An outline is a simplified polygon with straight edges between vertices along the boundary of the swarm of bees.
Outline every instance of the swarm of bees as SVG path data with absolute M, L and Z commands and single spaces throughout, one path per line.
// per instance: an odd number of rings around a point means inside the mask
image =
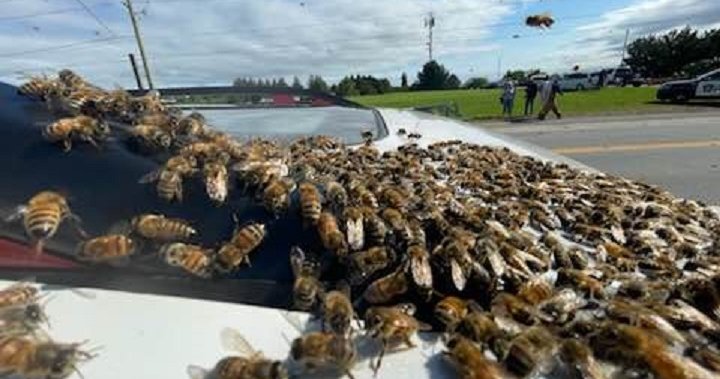
M 41 302 L 43 296 L 37 287 L 27 282 L 20 282 L 9 287 L 0 290 L 0 370 L 4 375 L 21 377 L 31 379 L 47 378 L 56 379 L 66 378 L 73 373 L 79 373 L 78 365 L 95 357 L 91 350 L 80 349 L 84 343 L 63 343 L 52 341 L 42 326 L 49 326 L 49 321 L 45 311 L 45 304 Z
M 543 29 L 547 28 L 548 30 L 555 22 L 555 21 L 551 14 L 547 13 L 531 15 L 526 18 L 525 22 L 527 26 L 532 27 Z
M 477 145 L 460 141 L 446 141 L 420 146 L 422 138 L 384 153 L 373 145 L 371 132 L 362 132 L 366 143 L 351 148 L 330 137 L 318 136 L 303 138 L 286 145 L 259 139 L 240 142 L 207 126 L 200 115 L 182 116 L 156 109 L 138 125 L 153 124 L 173 139 L 167 146 L 171 158 L 141 181 L 156 182 L 156 192 L 162 200 L 182 202 L 185 179 L 201 178 L 213 203 L 222 206 L 237 192 L 255 200 L 277 219 L 295 212 L 305 227 L 302 240 L 287 255 L 294 277 L 292 308 L 318 313 L 323 329 L 305 333 L 291 343 L 290 359 L 307 372 L 329 366 L 350 377 L 357 358 L 356 338 L 368 338 L 379 346 L 371 367 L 378 373 L 384 354 L 415 346 L 415 333 L 430 330 L 442 332 L 446 355 L 463 378 L 500 378 L 509 375 L 537 377 L 559 375 L 593 378 L 617 377 L 707 378 L 720 376 L 720 214 L 713 208 L 691 200 L 680 199 L 655 186 L 519 155 L 507 149 Z M 78 256 L 100 264 L 97 251 L 121 250 L 130 258 L 135 245 L 123 239 L 148 242 L 170 266 L 181 267 L 191 275 L 208 278 L 249 266 L 251 256 L 272 232 L 269 226 L 253 221 L 240 226 L 215 248 L 194 245 L 189 240 L 196 232 L 189 222 L 150 214 L 133 218 L 129 233 L 104 236 L 83 242 Z M 222 359 L 215 369 L 221 378 L 286 377 L 285 363 L 269 360 L 242 343 L 245 356 Z M 66 201 L 56 200 L 34 203 L 32 199 L 24 209 L 26 231 L 33 241 L 45 241 L 71 213 Z M 549 27 L 553 20 L 545 15 L 527 24 Z M 38 97 L 43 80 L 22 90 Z M 364 332 L 356 334 L 355 319 L 362 320 Z

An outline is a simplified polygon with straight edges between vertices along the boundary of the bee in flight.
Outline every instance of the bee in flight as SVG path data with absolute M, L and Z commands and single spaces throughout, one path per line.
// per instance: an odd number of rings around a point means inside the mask
M 555 22 L 554 18 L 548 13 L 542 13 L 544 14 L 531 15 L 527 17 L 525 22 L 527 26 L 532 27 L 541 28 L 539 29 L 547 28 L 549 29 Z
M 67 199 L 63 196 L 56 192 L 50 191 L 43 191 L 33 196 L 25 205 L 19 206 L 15 212 L 5 220 L 10 222 L 22 217 L 25 231 L 33 243 L 34 249 L 37 255 L 41 253 L 45 242 L 54 236 L 63 220 L 68 219 L 72 222 L 80 236 L 85 237 L 85 233 L 80 227 L 80 218 L 71 212 Z

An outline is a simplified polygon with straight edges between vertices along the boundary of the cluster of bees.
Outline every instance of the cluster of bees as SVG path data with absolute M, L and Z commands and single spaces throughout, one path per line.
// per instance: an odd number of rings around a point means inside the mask
M 6 376 L 18 376 L 30 379 L 39 379 L 43 378 L 54 379 L 64 378 L 75 372 L 79 374 L 78 365 L 95 357 L 93 351 L 81 349 L 85 342 L 65 343 L 53 341 L 46 333 L 42 326 L 49 326 L 49 320 L 44 311 L 43 296 L 38 288 L 30 283 L 21 282 L 0 290 L 0 371 Z
M 164 110 L 139 113 L 134 123 L 168 130 L 169 142 L 154 147 L 170 156 L 160 168 L 140 180 L 155 183 L 158 196 L 165 201 L 181 202 L 187 179 L 200 177 L 209 199 L 218 205 L 226 204 L 231 189 L 256 201 L 277 219 L 297 212 L 305 229 L 300 243 L 287 253 L 294 277 L 292 308 L 319 314 L 323 330 L 307 332 L 291 342 L 290 359 L 304 372 L 330 367 L 351 377 L 358 357 L 357 338 L 370 338 L 380 347 L 370 366 L 378 373 L 385 353 L 414 346 L 414 336 L 418 331 L 440 330 L 448 357 L 462 378 L 481 378 L 561 376 L 591 378 L 629 377 L 708 378 L 720 376 L 720 217 L 714 209 L 694 201 L 676 198 L 658 187 L 518 155 L 509 150 L 449 140 L 422 147 L 411 140 L 394 151 L 379 152 L 370 139 L 359 147 L 349 147 L 332 138 L 317 135 L 285 144 L 258 139 L 241 142 L 209 128 L 200 114 L 185 116 Z M 189 222 L 149 213 L 130 220 L 127 232 L 86 240 L 79 245 L 78 258 L 97 263 L 113 262 L 143 241 L 155 243 L 167 263 L 206 278 L 242 269 L 269 233 L 265 224 L 252 221 L 239 227 L 216 249 L 186 243 L 196 232 Z M 286 378 L 288 362 L 272 360 L 253 350 L 239 333 L 227 333 L 241 355 L 223 358 L 212 371 L 220 378 Z M 41 192 L 20 209 L 28 235 L 38 244 L 51 237 L 62 219 L 76 220 L 63 197 Z M 362 334 L 352 323 L 362 319 Z

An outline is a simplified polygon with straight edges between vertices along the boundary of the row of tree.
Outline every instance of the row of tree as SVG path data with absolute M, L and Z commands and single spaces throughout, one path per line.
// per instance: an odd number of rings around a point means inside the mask
M 634 40 L 628 47 L 625 62 L 636 72 L 644 76 L 653 78 L 677 76 L 694 76 L 711 70 L 720 67 L 720 29 L 709 30 L 702 32 L 687 27 L 683 29 L 673 30 L 664 34 L 647 36 Z

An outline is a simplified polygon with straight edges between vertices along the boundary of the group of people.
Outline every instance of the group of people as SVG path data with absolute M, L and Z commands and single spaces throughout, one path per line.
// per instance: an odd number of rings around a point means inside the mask
M 559 84 L 559 79 L 556 75 L 538 85 L 534 80 L 529 80 L 525 87 L 525 95 L 524 116 L 533 115 L 535 99 L 539 93 L 542 107 L 538 115 L 538 120 L 544 120 L 546 116 L 549 112 L 553 112 L 558 119 L 562 117 L 557 105 L 557 95 L 562 95 L 562 91 Z M 516 85 L 511 79 L 504 83 L 502 94 L 500 99 L 503 107 L 502 114 L 509 119 L 512 115 L 516 90 Z

